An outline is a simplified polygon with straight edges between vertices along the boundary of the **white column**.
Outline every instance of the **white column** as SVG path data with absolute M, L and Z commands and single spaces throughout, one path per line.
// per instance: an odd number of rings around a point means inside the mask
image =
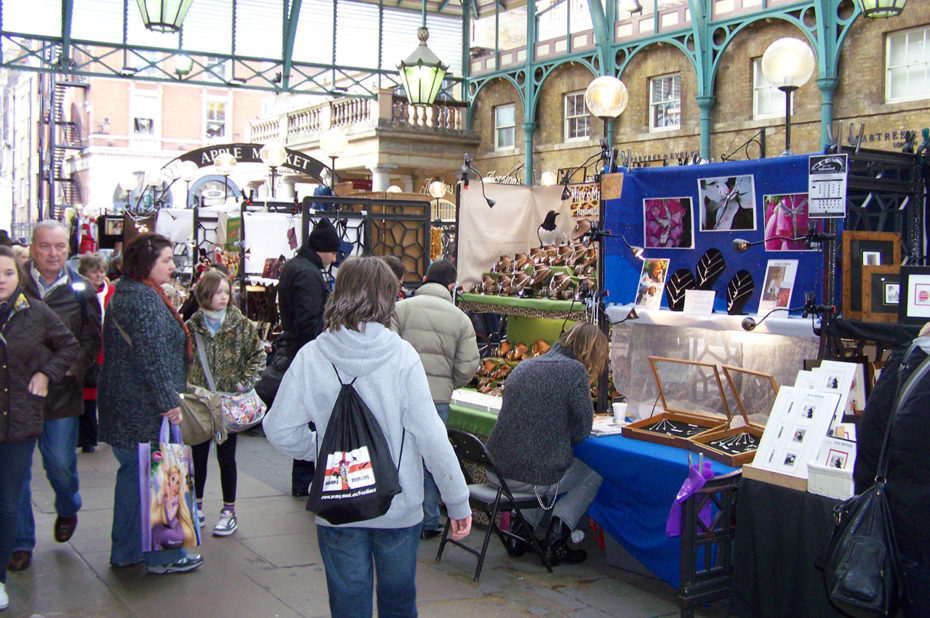
M 390 185 L 390 172 L 397 167 L 395 164 L 377 164 L 366 167 L 371 171 L 372 177 L 372 191 L 385 191 Z

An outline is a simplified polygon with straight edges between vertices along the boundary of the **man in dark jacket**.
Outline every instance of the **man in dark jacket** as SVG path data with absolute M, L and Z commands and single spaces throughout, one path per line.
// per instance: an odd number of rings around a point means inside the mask
M 299 249 L 297 255 L 286 263 L 281 274 L 278 289 L 278 300 L 283 331 L 280 337 L 288 364 L 293 359 L 301 347 L 318 336 L 323 331 L 323 310 L 329 294 L 329 288 L 321 272 L 335 262 L 340 246 L 340 241 L 337 231 L 329 220 L 322 218 L 314 227 L 303 246 Z M 314 471 L 314 463 L 294 459 L 292 470 L 292 496 L 306 496 Z
M 30 248 L 32 259 L 26 266 L 28 272 L 22 284 L 27 295 L 42 299 L 69 329 L 78 341 L 83 352 L 78 360 L 69 370 L 63 380 L 50 385 L 44 408 L 44 428 L 38 443 L 48 479 L 56 495 L 55 504 L 57 516 L 54 526 L 54 539 L 61 543 L 69 541 L 77 524 L 77 513 L 82 505 L 79 489 L 76 451 L 80 416 L 83 412 L 83 377 L 101 349 L 101 310 L 93 284 L 67 267 L 69 231 L 58 221 L 46 220 L 38 223 L 34 230 Z M 36 541 L 30 489 L 31 474 L 27 473 L 22 493 L 16 539 L 9 565 L 10 571 L 28 568 Z

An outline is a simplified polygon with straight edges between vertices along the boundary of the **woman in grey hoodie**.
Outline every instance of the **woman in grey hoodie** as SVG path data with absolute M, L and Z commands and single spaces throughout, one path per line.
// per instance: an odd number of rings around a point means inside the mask
M 319 545 L 326 571 L 331 613 L 336 616 L 372 615 L 373 566 L 378 575 L 378 614 L 383 615 L 416 615 L 416 559 L 423 514 L 423 461 L 435 479 L 451 520 L 451 538 L 458 540 L 470 533 L 471 519 L 468 489 L 442 422 L 434 408 L 425 372 L 415 349 L 388 328 L 398 289 L 397 279 L 384 261 L 374 258 L 351 258 L 341 265 L 324 313 L 324 332 L 301 348 L 282 380 L 275 401 L 263 424 L 268 441 L 292 458 L 313 461 L 317 458 L 317 441 L 307 424 L 313 421 L 322 441 L 340 388 L 339 376 L 345 384 L 355 379 L 354 386 L 379 423 L 395 460 L 402 492 L 394 496 L 388 512 L 373 519 L 335 527 L 318 516 L 316 520 Z

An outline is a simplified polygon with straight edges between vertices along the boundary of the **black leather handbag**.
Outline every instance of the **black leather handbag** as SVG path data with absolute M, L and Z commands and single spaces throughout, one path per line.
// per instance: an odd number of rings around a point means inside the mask
M 930 357 L 927 357 L 898 389 L 893 410 L 886 427 L 874 485 L 834 508 L 835 529 L 818 557 L 817 566 L 823 568 L 828 596 L 833 604 L 845 612 L 855 617 L 878 616 L 893 616 L 900 606 L 904 591 L 898 551 L 890 509 L 886 494 L 886 478 L 888 463 L 888 447 L 895 416 L 902 402 L 906 400 L 913 386 L 930 371 Z

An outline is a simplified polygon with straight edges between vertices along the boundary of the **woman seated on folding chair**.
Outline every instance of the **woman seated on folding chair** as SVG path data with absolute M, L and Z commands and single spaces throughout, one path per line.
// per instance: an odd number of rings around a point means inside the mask
M 567 541 L 595 496 L 603 478 L 573 455 L 572 447 L 590 435 L 593 419 L 593 406 L 590 391 L 590 377 L 600 374 L 608 355 L 608 339 L 594 324 L 579 322 L 560 337 L 547 354 L 519 363 L 509 375 L 498 420 L 486 445 L 493 458 L 497 469 L 504 477 L 512 492 L 536 492 L 541 508 L 523 512 L 536 528 L 546 524 L 544 516 L 550 515 L 545 542 L 551 564 L 583 562 L 587 556 L 583 550 L 569 548 Z M 523 552 L 521 547 L 507 547 L 513 556 Z M 496 484 L 498 480 L 489 474 L 489 483 Z

